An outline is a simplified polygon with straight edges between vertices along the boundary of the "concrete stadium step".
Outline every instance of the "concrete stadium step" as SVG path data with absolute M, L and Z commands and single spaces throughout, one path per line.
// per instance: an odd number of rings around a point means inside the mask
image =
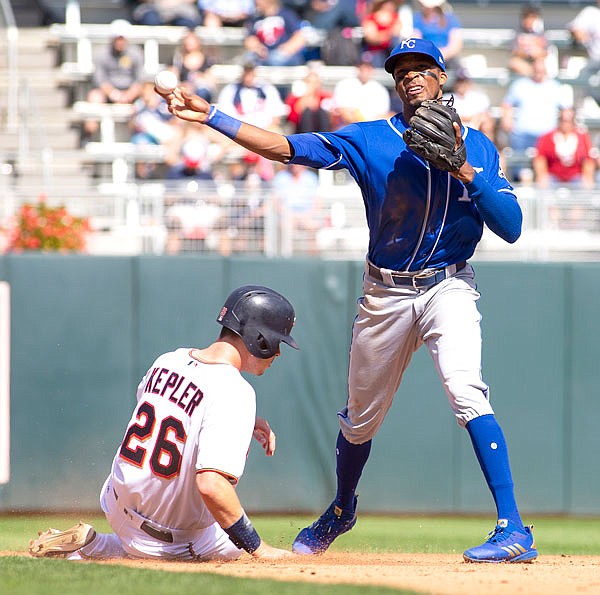
M 520 14 L 523 6 L 527 2 L 492 2 L 488 0 L 476 2 L 459 0 L 451 2 L 454 11 L 458 17 L 463 27 L 484 28 L 518 28 Z M 530 2 L 537 5 L 542 4 L 541 9 L 546 30 L 564 28 L 567 22 L 571 20 L 582 8 L 582 3 L 564 1 L 548 3 L 544 2 Z
M 65 22 L 66 0 L 46 0 L 43 4 L 45 10 L 41 9 L 41 3 L 35 0 L 10 0 L 18 27 L 42 27 L 52 22 Z M 82 22 L 101 23 L 108 23 L 117 18 L 127 18 L 130 12 L 127 0 L 78 0 Z
M 78 148 L 79 138 L 79 133 L 77 129 L 71 128 L 65 125 L 64 121 L 57 122 L 30 122 L 34 129 L 30 137 L 29 144 L 32 148 L 36 148 L 40 149 L 47 146 L 52 149 L 69 150 L 74 150 Z M 19 147 L 21 130 L 17 130 L 11 131 L 5 130 L 0 132 L 0 146 L 2 151 Z
M 60 89 L 38 87 L 34 87 L 19 85 L 16 90 L 16 94 L 20 106 L 22 106 L 28 95 L 32 104 L 28 108 L 28 119 L 32 120 L 38 115 L 45 121 L 50 123 L 61 120 L 68 123 L 71 120 L 69 107 L 66 92 Z M 8 89 L 8 85 L 4 85 L 0 84 L 0 105 L 6 105 L 5 97 L 7 97 Z M 19 111 L 24 108 L 19 107 Z
M 48 176 L 57 187 L 68 183 L 76 187 L 89 186 L 91 179 L 91 168 L 83 163 L 84 152 L 79 150 L 79 132 L 73 123 L 72 110 L 68 103 L 68 92 L 60 86 L 61 74 L 56 61 L 56 51 L 49 46 L 49 30 L 44 27 L 30 27 L 18 29 L 18 75 L 19 121 L 17 130 L 2 129 L 0 133 L 1 159 L 15 162 L 14 186 L 20 193 L 28 185 L 40 185 L 47 181 Z M 6 65 L 6 39 L 1 39 L 0 48 L 0 118 L 4 117 L 8 109 L 4 98 L 8 97 L 9 73 L 1 67 Z M 27 108 L 26 121 L 21 119 L 24 102 L 28 95 L 30 103 Z M 29 128 L 30 132 L 24 147 L 22 135 L 24 125 Z M 28 155 L 23 158 L 25 149 Z
M 35 198 L 40 195 L 40 190 L 44 190 L 44 194 L 51 194 L 61 200 L 74 199 L 82 198 L 92 193 L 94 188 L 90 185 L 89 178 L 82 175 L 78 177 L 74 176 L 62 177 L 55 173 L 51 172 L 47 176 L 43 175 L 34 176 L 22 174 L 13 179 L 11 189 L 14 194 L 27 200 Z
M 96 181 L 92 184 L 89 177 L 83 174 L 79 176 L 75 175 L 64 175 L 59 179 L 57 179 L 57 172 L 50 172 L 50 178 L 53 195 L 60 196 L 67 198 L 88 196 L 92 194 L 98 195 L 97 185 Z M 14 179 L 13 187 L 16 188 L 27 196 L 34 196 L 37 189 L 38 193 L 41 185 L 42 187 L 42 176 L 33 177 L 24 172 L 18 172 L 18 174 Z
M 31 68 L 40 69 L 43 67 L 48 72 L 52 69 L 56 68 L 56 57 L 54 51 L 45 47 L 35 48 L 30 48 L 25 41 L 16 46 L 18 50 L 17 59 L 18 68 L 27 70 Z M 8 47 L 4 44 L 0 44 L 0 66 L 5 69 L 8 65 Z
M 38 67 L 34 68 L 30 67 L 28 68 L 18 67 L 16 73 L 18 80 L 26 79 L 30 87 L 58 89 L 62 79 L 61 73 L 55 68 Z M 0 85 L 6 85 L 11 79 L 11 75 L 7 69 L 0 69 Z
M 87 173 L 84 165 L 80 159 L 76 158 L 68 160 L 53 158 L 48 165 L 48 171 L 52 172 L 54 176 L 85 177 Z M 42 166 L 39 155 L 32 154 L 31 157 L 21 160 L 18 165 L 18 174 L 20 177 L 25 176 L 37 176 L 41 174 Z

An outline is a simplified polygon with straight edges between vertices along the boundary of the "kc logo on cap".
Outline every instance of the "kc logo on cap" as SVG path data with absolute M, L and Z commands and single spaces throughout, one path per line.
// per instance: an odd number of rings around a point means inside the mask
M 445 71 L 445 62 L 442 53 L 436 45 L 427 40 L 419 38 L 409 38 L 400 42 L 393 50 L 385 62 L 384 67 L 388 73 L 393 74 L 395 63 L 401 55 L 412 53 L 425 55 L 432 59 L 441 69 Z

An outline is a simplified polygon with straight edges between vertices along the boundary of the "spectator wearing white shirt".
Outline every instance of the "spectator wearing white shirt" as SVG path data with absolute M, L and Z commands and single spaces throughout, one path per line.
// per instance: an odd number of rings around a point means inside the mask
M 579 75 L 582 80 L 588 81 L 591 75 L 596 75 L 600 70 L 600 0 L 598 0 L 596 6 L 586 6 L 576 15 L 574 19 L 567 24 L 567 28 L 576 42 L 585 47 L 588 55 L 588 62 Z M 588 86 L 587 90 L 587 94 L 594 98 L 600 104 L 600 96 L 596 87 Z
M 590 68 L 594 63 L 596 71 L 600 65 L 600 0 L 598 0 L 597 6 L 586 6 L 576 15 L 574 19 L 567 24 L 567 28 L 571 33 L 575 40 L 586 48 L 590 62 Z
M 537 58 L 534 62 L 533 73 L 531 77 L 521 77 L 512 82 L 503 101 L 503 116 L 502 125 L 505 130 L 510 133 L 511 140 L 510 144 L 514 149 L 519 150 L 534 147 L 539 137 L 556 127 L 560 108 L 572 105 L 572 94 L 555 79 L 548 77 L 544 59 Z
M 502 116 L 501 125 L 502 131 L 508 134 L 508 144 L 515 151 L 524 152 L 535 147 L 539 137 L 556 127 L 558 121 L 559 109 L 573 105 L 573 90 L 568 86 L 560 84 L 556 79 L 548 77 L 545 60 L 538 57 L 533 63 L 533 74 L 529 77 L 521 77 L 512 82 L 502 104 Z M 518 180 L 520 173 L 514 172 L 513 177 Z
M 340 120 L 339 124 L 343 125 L 359 121 L 375 120 L 389 117 L 390 111 L 390 94 L 386 87 L 373 78 L 375 70 L 368 54 L 364 54 L 357 66 L 357 75 L 340 80 L 335 86 L 333 96 L 336 113 Z
M 225 85 L 219 94 L 217 103 L 220 110 L 244 122 L 264 128 L 279 130 L 281 118 L 287 114 L 289 109 L 283 101 L 279 92 L 275 86 L 269 83 L 264 83 L 257 80 L 256 65 L 251 62 L 246 62 L 243 67 L 242 75 L 238 82 Z

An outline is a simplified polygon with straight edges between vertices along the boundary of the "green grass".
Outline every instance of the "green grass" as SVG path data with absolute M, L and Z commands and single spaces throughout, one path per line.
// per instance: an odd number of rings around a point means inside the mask
M 251 580 L 204 573 L 191 573 L 129 568 L 86 563 L 80 564 L 64 560 L 36 559 L 15 556 L 0 558 L 0 593 L 5 595 L 112 595 L 121 593 L 128 595 L 164 595 L 188 593 L 200 593 L 204 595 L 228 595 L 232 594 L 255 595 L 357 595 L 413 594 L 413 592 L 383 588 L 341 585 L 300 584 L 258 579 Z
M 230 595 L 237 592 L 246 595 L 359 595 L 411 594 L 415 592 L 379 587 L 370 587 L 343 585 L 328 585 L 288 583 L 258 579 L 251 580 L 204 573 L 167 572 L 158 570 L 127 568 L 94 564 L 80 564 L 63 560 L 44 560 L 14 556 L 0 559 L 0 592 L 4 595 L 112 595 L 119 592 L 128 595 L 165 595 L 187 593 L 201 593 L 205 595 Z
M 182 573 L 91 564 L 79 564 L 62 560 L 33 559 L 25 556 L 0 557 L 0 592 L 4 595 L 107 595 L 117 593 L 132 595 L 166 595 L 200 591 L 205 595 L 227 595 L 234 593 L 269 595 L 340 595 L 411 594 L 412 592 L 385 588 L 338 586 L 241 579 L 205 573 Z M 494 523 L 490 518 L 422 517 L 371 517 L 363 515 L 353 530 L 333 543 L 332 550 L 343 551 L 419 553 L 455 553 L 459 562 L 462 550 L 482 542 Z M 541 555 L 600 555 L 600 518 L 550 518 L 541 516 L 535 523 L 536 542 Z M 64 530 L 81 519 L 79 515 L 13 516 L 0 516 L 0 549 L 26 553 L 29 539 L 51 526 Z M 273 545 L 289 548 L 298 530 L 314 519 L 306 516 L 272 517 L 253 515 L 253 521 L 263 538 Z M 83 516 L 82 520 L 92 524 L 101 532 L 110 530 L 104 518 L 99 516 Z

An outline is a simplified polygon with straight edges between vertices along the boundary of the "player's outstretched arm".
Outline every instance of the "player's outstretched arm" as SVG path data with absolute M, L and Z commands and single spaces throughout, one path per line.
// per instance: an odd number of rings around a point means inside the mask
M 293 556 L 290 551 L 272 547 L 261 539 L 243 510 L 236 491 L 227 478 L 215 471 L 200 471 L 196 477 L 196 485 L 206 506 L 219 524 L 238 548 L 243 549 L 256 558 L 268 558 L 272 559 Z
M 227 136 L 243 147 L 270 160 L 286 163 L 291 159 L 292 151 L 289 143 L 284 135 L 270 131 L 245 123 L 222 112 L 202 98 L 196 95 L 189 94 L 177 86 L 171 93 L 161 93 L 155 88 L 156 92 L 166 99 L 170 113 L 183 120 L 207 125 Z

